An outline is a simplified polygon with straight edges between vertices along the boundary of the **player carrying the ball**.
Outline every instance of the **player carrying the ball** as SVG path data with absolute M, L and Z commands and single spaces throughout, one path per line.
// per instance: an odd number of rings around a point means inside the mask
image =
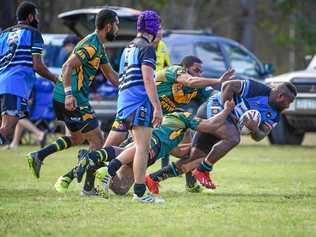
M 296 88 L 293 84 L 286 82 L 271 88 L 261 83 L 251 80 L 233 80 L 224 83 L 221 91 L 209 98 L 199 109 L 197 115 L 198 117 L 206 119 L 218 114 L 223 108 L 223 104 L 227 101 L 233 99 L 236 105 L 231 114 L 221 126 L 210 134 L 201 132 L 196 132 L 193 141 L 189 159 L 182 159 L 147 176 L 146 181 L 147 186 L 152 193 L 159 193 L 158 185 L 160 181 L 194 170 L 193 174 L 200 183 L 205 187 L 209 189 L 215 189 L 216 187 L 213 183 L 209 174 L 212 170 L 215 163 L 240 143 L 240 131 L 238 127 L 239 118 L 248 110 L 255 110 L 259 111 L 261 119 L 260 125 L 255 119 L 249 119 L 246 115 L 243 123 L 251 132 L 251 136 L 254 140 L 259 141 L 266 137 L 277 124 L 279 120 L 280 112 L 287 108 L 294 100 L 297 94 Z

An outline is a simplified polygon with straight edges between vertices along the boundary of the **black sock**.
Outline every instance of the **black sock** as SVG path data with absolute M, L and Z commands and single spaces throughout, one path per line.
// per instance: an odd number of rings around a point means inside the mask
M 144 194 L 146 190 L 146 185 L 144 184 L 139 184 L 135 183 L 134 186 L 134 192 L 138 197 L 142 197 Z
M 6 140 L 2 134 L 0 132 L 0 145 L 4 145 L 6 142 Z
M 70 170 L 64 175 L 63 176 L 63 177 L 67 177 L 71 179 L 72 181 L 75 177 L 77 166 L 76 166 Z
M 193 176 L 191 171 L 190 171 L 185 174 L 186 178 L 186 186 L 190 188 L 193 187 L 194 187 L 194 186 L 196 182 L 196 180 L 194 176 Z
M 161 181 L 171 177 L 174 177 L 179 176 L 179 172 L 176 167 L 176 166 L 172 161 L 171 164 L 149 175 L 155 181 Z
M 198 170 L 203 172 L 208 171 L 206 172 L 211 172 L 213 168 L 213 167 L 212 163 L 211 165 L 208 164 L 204 161 L 202 161 L 199 166 L 198 169 Z
M 95 166 L 92 168 L 87 169 L 86 174 L 85 182 L 84 185 L 83 189 L 86 191 L 90 191 L 93 190 L 94 186 L 95 179 L 95 175 L 94 174 L 97 169 L 105 165 L 102 163 L 104 165 L 99 164 Z
M 55 152 L 63 150 L 68 148 L 72 146 L 71 141 L 69 137 L 65 136 L 61 137 L 59 137 L 55 142 L 46 146 L 42 149 L 38 151 L 38 158 L 42 161 L 49 155 L 55 153 Z
M 109 163 L 108 168 L 108 172 L 111 177 L 114 177 L 115 176 L 117 171 L 119 170 L 122 165 L 121 161 L 117 159 L 114 159 Z
M 94 151 L 89 152 L 89 159 L 90 159 L 96 164 L 102 162 L 110 161 L 114 159 L 115 159 L 116 155 L 115 150 L 112 146 L 107 146 L 107 147 Z

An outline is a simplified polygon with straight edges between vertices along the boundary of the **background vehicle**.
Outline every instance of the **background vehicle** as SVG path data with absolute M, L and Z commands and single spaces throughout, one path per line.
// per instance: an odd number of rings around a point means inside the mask
M 298 93 L 296 100 L 291 104 L 290 108 L 283 112 L 279 123 L 269 136 L 269 139 L 272 144 L 285 144 L 300 145 L 304 139 L 305 132 L 316 132 L 316 57 L 315 55 L 305 70 L 292 72 L 269 78 L 265 81 L 269 84 L 276 84 L 288 81 L 293 83 L 296 86 Z

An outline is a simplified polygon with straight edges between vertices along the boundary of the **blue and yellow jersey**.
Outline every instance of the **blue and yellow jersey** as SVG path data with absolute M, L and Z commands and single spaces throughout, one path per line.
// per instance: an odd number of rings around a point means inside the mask
M 280 119 L 280 115 L 278 111 L 273 107 L 269 103 L 269 97 L 271 89 L 267 86 L 261 83 L 251 80 L 245 80 L 241 81 L 242 85 L 242 89 L 239 95 L 235 95 L 233 98 L 236 105 L 232 113 L 239 119 L 243 113 L 244 113 L 248 110 L 259 110 L 261 117 L 261 123 L 260 125 L 264 124 L 270 127 L 271 129 L 276 126 Z M 221 94 L 219 91 L 218 93 L 210 97 L 208 102 L 207 109 L 207 118 L 211 117 L 215 114 L 222 110 L 223 106 L 221 100 Z
M 167 46 L 166 45 L 162 40 L 160 40 L 157 46 L 156 53 L 156 59 L 157 57 L 156 64 L 156 72 L 157 72 L 164 69 L 165 68 L 170 65 L 170 59 Z
M 157 72 L 156 78 L 156 82 L 158 94 L 162 109 L 164 114 L 173 112 L 177 108 L 181 105 L 189 104 L 193 98 L 199 98 L 204 101 L 208 98 L 209 94 L 204 87 L 199 89 L 187 87 L 181 83 L 177 82 L 177 77 L 181 74 L 186 73 L 183 67 L 178 65 L 172 65 L 163 70 Z
M 170 153 L 172 149 L 176 147 L 183 139 L 185 132 L 189 129 L 197 130 L 196 129 L 200 123 L 201 119 L 193 116 L 190 112 L 175 112 L 164 115 L 160 127 L 153 129 L 153 134 L 151 143 L 153 147 L 158 141 L 160 144 L 160 149 L 158 155 L 155 155 L 157 159 L 161 158 Z
M 144 84 L 141 68 L 142 65 L 146 65 L 153 68 L 155 71 L 156 60 L 156 56 L 155 51 L 153 47 L 146 38 L 141 37 L 137 37 L 125 48 L 121 57 L 119 73 L 119 81 L 120 81 L 118 98 L 117 111 L 117 117 L 121 119 L 125 119 L 141 105 L 145 101 L 149 101 L 149 99 L 145 89 Z
M 37 54 L 42 54 L 43 46 L 44 42 L 40 32 L 36 29 L 32 27 L 24 25 L 16 25 L 1 32 L 0 37 L 0 94 L 10 94 L 22 97 L 28 100 L 35 81 L 35 73 L 33 67 L 33 62 L 32 55 Z
M 76 55 L 80 60 L 82 64 L 80 67 L 72 71 L 71 80 L 72 93 L 75 97 L 77 101 L 78 106 L 87 106 L 89 103 L 89 90 L 90 86 L 95 78 L 101 64 L 105 64 L 109 63 L 109 61 L 104 48 L 99 40 L 96 31 L 83 39 L 77 44 L 72 53 Z M 56 84 L 54 91 L 54 100 L 59 102 L 64 103 L 65 96 L 64 91 L 64 86 L 61 78 Z

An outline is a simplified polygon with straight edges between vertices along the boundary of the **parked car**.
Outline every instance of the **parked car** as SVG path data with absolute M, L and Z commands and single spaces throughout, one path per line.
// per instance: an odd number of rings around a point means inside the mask
M 178 64 L 185 55 L 194 55 L 200 58 L 203 62 L 203 76 L 219 78 L 229 67 L 235 68 L 237 79 L 252 79 L 264 82 L 264 79 L 272 74 L 272 64 L 264 64 L 252 53 L 242 45 L 235 41 L 230 39 L 218 36 L 214 34 L 202 31 L 174 30 L 169 30 L 164 33 L 164 37 L 163 39 L 167 46 L 169 51 L 171 62 Z
M 269 137 L 270 142 L 273 144 L 283 144 L 298 145 L 302 143 L 304 136 L 306 132 L 316 132 L 316 55 L 315 55 L 305 70 L 291 72 L 266 79 L 266 83 L 273 85 L 284 82 L 292 82 L 296 86 L 298 93 L 297 97 L 288 109 L 282 113 L 280 121 L 276 128 L 272 132 Z

